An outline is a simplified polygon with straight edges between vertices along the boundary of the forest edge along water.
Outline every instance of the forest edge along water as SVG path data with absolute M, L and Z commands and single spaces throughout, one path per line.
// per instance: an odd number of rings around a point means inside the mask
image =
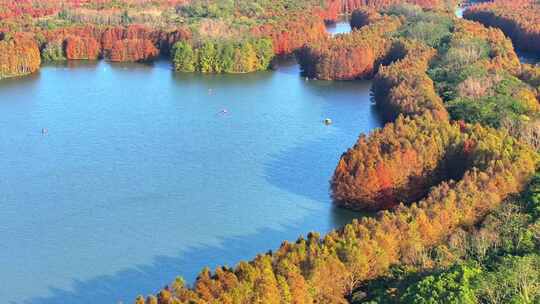
M 209 75 L 173 73 L 168 62 L 160 61 L 150 64 L 75 61 L 45 66 L 37 73 L 24 78 L 7 79 L 0 81 L 1 143 L 12 152 L 0 161 L 0 166 L 6 174 L 0 181 L 2 200 L 0 223 L 2 274 L 0 292 L 7 303 L 108 303 L 112 298 L 129 304 L 139 293 L 151 293 L 180 275 L 191 282 L 202 267 L 236 263 L 311 231 L 325 232 L 345 224 L 358 214 L 332 207 L 328 192 L 328 181 L 341 152 L 354 143 L 359 133 L 382 125 L 370 101 L 370 81 L 343 82 L 305 81 L 296 62 L 285 60 L 273 71 L 239 75 Z M 337 23 L 339 33 L 347 30 L 347 23 Z M 332 118 L 332 125 L 323 125 L 326 118 Z
M 493 279 L 501 261 L 514 255 L 532 254 L 532 259 L 519 265 L 537 263 L 540 244 L 534 237 L 538 202 L 528 200 L 538 192 L 533 176 L 538 162 L 540 111 L 538 100 L 540 67 L 521 63 L 505 31 L 520 49 L 534 51 L 539 45 L 529 42 L 540 7 L 487 2 L 464 11 L 464 18 L 478 19 L 480 23 L 454 17 L 446 3 L 428 1 L 419 6 L 403 4 L 372 9 L 341 1 L 299 2 L 292 6 L 282 0 L 283 6 L 273 4 L 258 11 L 272 21 L 264 24 L 239 22 L 232 16 L 253 16 L 248 2 L 212 2 L 215 7 L 194 1 L 156 19 L 174 26 L 184 19 L 190 27 L 160 28 L 128 25 L 137 11 L 128 9 L 115 21 L 122 25 L 101 27 L 103 7 L 89 7 L 94 27 L 63 27 L 71 12 L 44 12 L 53 23 L 38 23 L 29 35 L 0 29 L 0 78 L 32 73 L 40 68 L 39 55 L 51 60 L 105 58 L 111 61 L 149 60 L 159 54 L 170 55 L 175 70 L 203 74 L 172 74 L 168 65 L 119 65 L 102 63 L 65 70 L 76 85 L 68 89 L 53 85 L 67 78 L 59 70 L 45 68 L 31 85 L 18 88 L 47 101 L 23 109 L 25 95 L 9 84 L 2 98 L 16 101 L 5 108 L 6 129 L 1 134 L 10 150 L 4 189 L 7 224 L 6 246 L 18 254 L 31 247 L 30 257 L 8 252 L 1 258 L 26 267 L 23 271 L 5 268 L 20 278 L 44 266 L 59 270 L 36 281 L 61 286 L 68 275 L 87 284 L 92 278 L 159 258 L 190 251 L 194 242 L 206 248 L 212 241 L 255 234 L 249 245 L 264 240 L 273 251 L 250 256 L 234 266 L 203 268 L 194 284 L 175 280 L 147 297 L 136 297 L 135 304 L 207 303 L 336 303 L 440 301 L 428 286 L 458 287 L 462 303 L 488 302 L 492 288 L 511 294 L 515 278 Z M 331 174 L 330 159 L 336 162 L 337 147 L 342 151 L 329 184 L 334 206 L 349 210 L 379 212 L 377 217 L 347 218 L 343 227 L 326 233 L 338 221 L 329 205 L 328 190 L 320 187 Z M 357 31 L 329 39 L 323 21 L 336 20 L 339 11 L 352 11 L 351 24 Z M 496 221 L 501 212 L 526 219 L 519 222 L 528 240 L 513 248 L 499 244 L 515 244 L 504 232 L 510 220 Z M 269 73 L 244 74 L 248 72 L 267 70 L 273 56 L 295 51 L 303 76 L 293 64 Z M 371 105 L 358 101 L 371 98 L 387 124 L 352 143 L 348 138 L 372 126 Z M 279 231 L 283 240 L 294 230 L 310 231 L 310 224 L 319 232 L 276 246 L 266 230 Z M 371 96 L 366 96 L 360 82 L 320 82 L 313 79 L 352 80 L 373 79 Z M 113 302 L 122 297 L 101 288 L 76 288 L 104 295 L 99 301 Z M 228 35 L 218 29 L 251 29 L 248 36 L 214 40 Z M 174 271 L 190 280 L 188 262 L 179 269 L 163 263 L 158 272 Z M 44 287 L 16 284 L 7 291 L 15 295 Z M 198 24 L 200 20 L 224 22 L 217 30 Z M 48 298 L 73 301 L 73 292 Z M 198 263 L 199 246 L 185 260 Z M 530 267 L 503 266 L 506 270 L 521 273 Z M 137 280 L 156 270 L 151 267 L 138 272 Z M 170 4 L 152 3 L 153 8 L 171 9 Z M 105 101 L 91 97 L 101 92 L 108 94 Z M 31 201 L 31 209 L 20 210 L 24 200 Z M 312 9 L 308 19 L 295 12 Z M 500 18 L 520 28 L 513 32 Z M 58 254 L 58 246 L 76 258 Z M 14 138 L 9 134 L 29 134 L 33 136 Z M 509 15 L 508 5 L 521 13 Z M 438 284 L 456 278 L 464 282 Z M 387 278 L 398 269 L 399 277 Z M 480 237 L 486 230 L 490 239 Z M 468 284 L 473 279 L 484 283 Z

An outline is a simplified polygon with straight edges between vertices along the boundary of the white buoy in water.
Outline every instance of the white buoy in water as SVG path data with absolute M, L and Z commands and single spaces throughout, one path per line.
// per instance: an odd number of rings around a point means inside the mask
M 46 128 L 42 128 L 42 135 L 46 135 L 48 133 L 48 129 Z
M 323 119 L 325 120 L 323 121 L 325 125 L 331 125 L 332 124 L 332 120 L 329 118 L 325 118 L 327 119 Z

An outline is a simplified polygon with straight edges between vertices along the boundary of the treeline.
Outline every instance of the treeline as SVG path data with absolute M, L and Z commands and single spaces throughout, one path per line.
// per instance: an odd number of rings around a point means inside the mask
M 0 79 L 13 77 L 30 74 L 38 70 L 41 63 L 40 52 L 37 43 L 32 39 L 22 34 L 20 34 L 14 37 L 10 37 L 0 36 Z
M 173 45 L 179 41 L 186 41 L 196 50 L 200 45 L 215 43 L 219 46 L 230 43 L 247 54 L 251 53 L 238 45 L 248 45 L 250 41 L 266 38 L 272 39 L 273 55 L 290 55 L 307 44 L 322 47 L 317 52 L 332 44 L 337 47 L 332 52 L 322 56 L 335 56 L 336 66 L 332 71 L 319 73 L 321 78 L 349 79 L 374 76 L 373 63 L 380 57 L 378 46 L 368 48 L 368 40 L 377 37 L 367 35 L 360 47 L 355 47 L 351 41 L 341 47 L 332 42 L 318 42 L 328 40 L 324 22 L 335 22 L 346 7 L 342 0 L 309 0 L 297 1 L 291 0 L 259 1 L 243 0 L 235 1 L 195 0 L 191 1 L 179 0 L 139 1 L 125 0 L 83 1 L 75 0 L 61 1 L 0 1 L 0 33 L 11 35 L 18 32 L 33 33 L 40 49 L 43 61 L 82 59 L 93 60 L 103 58 L 114 61 L 148 61 L 160 55 L 169 56 Z M 253 63 L 252 57 L 243 60 L 235 59 L 237 66 L 233 68 L 214 67 L 208 70 L 233 73 L 259 70 L 267 66 L 264 61 Z M 391 6 L 395 1 L 379 1 L 381 2 L 349 3 L 347 7 L 369 7 L 378 8 Z M 409 1 L 427 7 L 442 6 L 440 1 Z M 365 16 L 364 22 L 374 23 L 378 18 L 377 14 Z M 8 69 L 16 70 L 15 66 Z
M 377 106 L 385 119 L 390 121 L 396 119 L 398 115 L 414 116 L 429 113 L 433 118 L 441 120 L 448 120 L 448 114 L 442 100 L 436 92 L 433 81 L 427 74 L 429 63 L 436 54 L 436 50 L 422 43 L 414 42 L 403 39 L 396 40 L 388 57 L 398 59 L 390 65 L 381 67 L 373 82 L 372 88 L 373 96 Z
M 354 10 L 351 15 L 350 20 L 350 25 L 353 30 L 355 30 L 359 29 L 364 26 L 371 24 L 377 21 L 381 18 L 381 14 L 379 14 L 377 10 L 367 7 L 369 8 L 363 8 Z
M 474 303 L 480 297 L 489 297 L 489 284 L 501 287 L 501 299 L 512 299 L 512 290 L 503 285 L 513 286 L 519 281 L 513 278 L 504 279 L 504 268 L 522 262 L 532 268 L 532 275 L 538 276 L 536 258 L 525 256 L 496 263 L 490 270 L 481 293 L 469 289 L 480 270 L 457 265 L 449 267 L 460 258 L 454 249 L 469 240 L 469 231 L 477 229 L 475 225 L 484 219 L 492 219 L 505 200 L 524 189 L 536 169 L 539 159 L 537 153 L 526 144 L 508 133 L 508 128 L 482 116 L 474 115 L 475 109 L 469 105 L 477 102 L 490 111 L 498 111 L 505 117 L 536 116 L 534 107 L 524 114 L 520 112 L 525 105 L 533 105 L 528 99 L 538 78 L 534 67 L 521 67 L 511 44 L 499 30 L 485 28 L 472 22 L 453 19 L 446 14 L 430 13 L 406 6 L 388 9 L 382 14 L 401 22 L 386 38 L 385 60 L 374 81 L 374 99 L 383 110 L 391 112 L 388 119 L 399 118 L 367 136 L 362 135 L 356 144 L 341 157 L 331 182 L 332 194 L 338 206 L 359 210 L 381 211 L 375 218 L 365 217 L 323 237 L 313 232 L 293 244 L 285 242 L 277 251 L 258 256 L 250 262 L 241 262 L 235 268 L 219 267 L 213 273 L 208 269 L 203 270 L 192 287 L 186 287 L 180 278 L 159 292 L 156 297 L 138 298 L 136 303 L 365 303 L 416 303 L 443 302 L 448 299 L 462 303 Z M 502 79 L 489 90 L 486 97 L 514 98 L 517 107 L 508 107 L 505 100 L 483 104 L 480 95 L 463 103 L 468 106 L 457 112 L 454 101 L 475 91 L 466 79 L 503 74 Z M 499 246 L 485 235 L 479 235 L 473 248 L 461 251 L 485 258 L 491 247 Z M 531 234 L 525 237 L 511 230 L 506 236 L 524 242 L 521 246 L 531 248 Z M 333 76 L 339 75 L 321 68 L 313 70 Z M 453 121 L 458 113 L 463 113 L 465 120 Z M 410 276 L 406 271 L 411 267 L 419 271 Z M 376 22 L 360 27 L 367 30 Z
M 480 22 L 487 26 L 491 26 L 499 28 L 507 35 L 509 36 L 517 47 L 522 50 L 540 53 L 540 5 L 535 1 L 522 1 L 498 0 L 494 2 L 482 3 L 469 8 L 463 13 L 464 18 Z
M 209 68 L 197 63 L 194 71 L 203 70 L 209 72 L 230 72 L 235 73 L 260 70 L 268 67 L 266 49 L 267 43 L 262 47 L 258 41 L 271 40 L 273 55 L 289 55 L 307 43 L 326 38 L 325 21 L 336 21 L 340 13 L 340 0 L 302 0 L 253 1 L 249 0 L 231 1 L 200 0 L 186 1 L 177 0 L 143 1 L 122 0 L 86 1 L 69 0 L 60 2 L 47 0 L 42 2 L 32 1 L 21 1 L 15 4 L 11 1 L 0 1 L 0 13 L 6 11 L 5 19 L 0 19 L 0 34 L 14 36 L 18 32 L 32 33 L 39 47 L 44 61 L 83 59 L 95 60 L 103 58 L 114 61 L 148 61 L 160 55 L 170 56 L 173 44 L 179 41 L 186 41 L 196 51 L 202 46 L 214 45 L 224 51 L 223 61 Z M 232 67 L 229 63 L 229 52 L 232 45 L 234 57 Z M 48 18 L 36 18 L 43 15 L 39 11 L 46 8 Z M 237 59 L 239 53 L 245 54 L 247 58 Z M 181 68 L 188 71 L 192 68 Z
M 355 10 L 352 15 L 351 25 L 355 30 L 349 34 L 339 35 L 308 44 L 299 51 L 297 56 L 304 75 L 311 78 L 330 80 L 347 80 L 373 77 L 377 72 L 379 66 L 395 59 L 391 47 L 397 38 L 418 41 L 436 49 L 450 34 L 450 30 L 453 25 L 452 19 L 448 14 L 424 11 L 418 6 L 404 4 L 391 6 L 379 12 L 374 12 L 370 9 Z
M 312 78 L 326 80 L 345 80 L 367 78 L 371 78 L 376 72 L 376 68 L 389 51 L 391 44 L 390 34 L 398 29 L 402 24 L 401 19 L 394 17 L 385 17 L 376 22 L 356 30 L 349 34 L 339 35 L 306 45 L 298 51 L 297 56 L 303 75 Z
M 395 124 L 385 127 L 391 130 L 409 129 L 437 129 L 444 133 L 449 132 L 455 137 L 452 141 L 458 148 L 464 141 L 471 142 L 465 150 L 478 167 L 468 167 L 462 179 L 443 183 L 430 189 L 426 198 L 409 206 L 400 205 L 392 212 L 383 212 L 376 218 L 363 218 L 323 237 L 313 233 L 292 243 L 285 242 L 277 251 L 258 256 L 250 262 L 241 262 L 235 268 L 219 267 L 214 273 L 206 269 L 201 272 L 192 288 L 187 288 L 180 279 L 158 293 L 157 297 L 148 297 L 147 303 L 295 303 L 347 303 L 347 299 L 362 283 L 386 273 L 391 265 L 418 262 L 429 248 L 441 243 L 459 227 L 471 225 L 481 219 L 491 210 L 499 206 L 509 194 L 519 192 L 534 172 L 537 156 L 534 152 L 505 134 L 478 126 L 440 122 L 424 117 L 414 119 L 401 117 Z M 400 131 L 383 133 L 400 141 Z M 141 296 L 136 303 L 145 303 Z
M 145 26 L 135 25 L 131 25 L 126 27 L 107 27 L 85 26 L 76 26 L 53 30 L 42 31 L 35 34 L 36 40 L 40 42 L 42 51 L 43 59 L 52 60 L 56 57 L 49 56 L 54 49 L 54 53 L 62 53 L 62 56 L 57 56 L 57 58 L 76 59 L 85 59 L 94 60 L 100 58 L 105 58 L 114 61 L 144 61 L 153 59 L 161 54 L 168 54 L 170 49 L 175 42 L 182 40 L 186 40 L 191 37 L 190 32 L 185 29 L 178 29 L 170 31 L 155 30 Z
M 362 9 L 366 7 L 371 7 L 376 9 L 380 9 L 385 8 L 396 5 L 406 4 L 410 4 L 425 8 L 441 8 L 448 4 L 443 0 L 405 0 L 407 1 L 399 0 L 342 0 L 342 10 L 347 13 L 350 13 L 358 9 Z
M 252 39 L 239 42 L 229 41 L 206 41 L 193 45 L 189 42 L 185 41 L 178 42 L 174 45 L 172 53 L 172 58 L 174 66 L 177 71 L 187 72 L 218 73 L 244 73 L 268 69 L 274 54 L 272 42 L 269 38 L 262 38 L 260 39 Z

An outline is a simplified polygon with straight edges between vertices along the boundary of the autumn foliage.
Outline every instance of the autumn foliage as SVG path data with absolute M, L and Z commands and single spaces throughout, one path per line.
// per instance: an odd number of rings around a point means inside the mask
M 368 25 L 377 21 L 381 18 L 381 15 L 375 10 L 371 8 L 360 8 L 362 9 L 357 9 L 352 12 L 350 19 L 350 23 L 351 27 L 353 30 L 358 29 L 364 26 Z
M 390 33 L 396 30 L 401 26 L 400 18 L 388 17 L 348 34 L 340 35 L 309 44 L 299 50 L 297 57 L 304 75 L 311 78 L 327 80 L 345 80 L 365 78 L 369 78 L 373 76 L 379 63 L 385 56 L 391 45 L 391 40 L 385 34 Z
M 218 267 L 214 273 L 206 269 L 201 272 L 192 289 L 185 287 L 180 279 L 158 293 L 156 300 L 159 304 L 184 303 L 347 303 L 345 297 L 367 280 L 374 278 L 386 272 L 390 266 L 399 263 L 417 263 L 425 250 L 444 241 L 460 225 L 469 225 L 481 219 L 486 213 L 499 205 L 508 195 L 519 191 L 534 172 L 536 157 L 534 153 L 505 134 L 477 126 L 452 124 L 423 118 L 411 119 L 401 119 L 387 128 L 398 132 L 378 133 L 374 136 L 396 136 L 394 140 L 399 141 L 399 130 L 403 128 L 412 132 L 419 129 L 429 130 L 433 128 L 448 138 L 448 142 L 468 154 L 474 167 L 469 167 L 460 181 L 448 181 L 430 189 L 425 199 L 408 206 L 400 205 L 392 212 L 381 212 L 378 217 L 355 220 L 340 230 L 331 232 L 322 238 L 313 232 L 306 238 L 300 238 L 294 243 L 285 242 L 275 252 L 257 256 L 253 261 L 240 263 L 234 268 Z M 137 303 L 145 303 L 140 297 Z
M 339 206 L 357 210 L 383 210 L 375 218 L 365 217 L 323 237 L 313 232 L 293 243 L 284 242 L 278 250 L 257 257 L 250 262 L 241 262 L 235 268 L 219 267 L 213 272 L 206 268 L 201 272 L 192 288 L 187 288 L 180 279 L 159 292 L 157 297 L 148 297 L 149 302 L 162 304 L 183 303 L 349 303 L 349 296 L 367 281 L 388 273 L 391 265 L 415 265 L 423 263 L 430 249 L 445 242 L 460 227 L 469 227 L 477 223 L 509 196 L 522 190 L 534 172 L 539 159 L 535 152 L 506 132 L 458 121 L 450 121 L 445 102 L 437 93 L 444 88 L 467 91 L 462 78 L 451 79 L 453 68 L 482 65 L 488 75 L 502 71 L 517 73 L 520 67 L 515 54 L 499 30 L 487 30 L 478 24 L 462 21 L 452 24 L 452 38 L 443 36 L 444 48 L 436 50 L 410 35 L 385 40 L 389 43 L 384 49 L 385 65 L 380 68 L 374 84 L 374 97 L 382 110 L 390 112 L 388 119 L 399 118 L 381 129 L 360 137 L 357 143 L 341 157 L 331 183 L 333 197 Z M 324 61 L 341 62 L 330 51 L 315 53 L 316 47 L 310 45 L 301 50 L 313 52 L 300 60 L 316 60 L 302 64 L 305 72 L 341 79 Z M 531 66 L 521 71 L 521 77 L 532 84 L 536 82 L 536 74 Z M 320 45 L 328 46 L 334 54 L 344 55 L 331 48 L 332 42 L 324 41 Z M 447 75 L 433 81 L 431 75 Z M 347 45 L 339 36 L 336 44 Z M 136 303 L 145 303 L 141 296 Z M 309 68 L 318 64 L 320 68 Z
M 159 50 L 155 47 L 151 41 L 142 39 L 126 39 L 122 40 L 115 41 L 112 47 L 110 55 L 110 60 L 119 62 L 134 61 L 147 61 L 153 59 L 159 55 Z
M 145 26 L 137 25 L 132 25 L 125 27 L 100 27 L 87 25 L 85 26 L 75 26 L 63 28 L 55 30 L 40 32 L 48 42 L 61 41 L 65 46 L 65 51 L 67 59 L 95 59 L 102 57 L 115 61 L 130 61 L 149 60 L 158 56 L 161 50 L 168 55 L 169 49 L 177 41 L 189 39 L 190 35 L 189 31 L 181 28 L 167 31 L 161 30 L 155 30 Z M 131 46 L 135 49 L 130 50 Z
M 523 64 L 520 71 L 519 76 L 522 80 L 532 86 L 536 91 L 539 101 L 540 99 L 540 66 L 538 66 L 527 64 Z
M 94 60 L 98 59 L 101 53 L 101 49 L 99 43 L 94 38 L 90 37 L 86 37 L 70 36 L 65 41 L 65 51 L 67 59 L 80 60 Z
M 414 43 L 402 40 L 395 41 L 389 56 L 398 59 L 390 65 L 381 67 L 373 82 L 373 94 L 377 105 L 387 120 L 392 120 L 401 114 L 409 116 L 422 115 L 428 113 L 436 119 L 443 120 L 448 120 L 448 114 L 445 108 L 442 100 L 437 93 L 432 80 L 426 73 L 430 62 L 437 52 L 435 50 L 419 43 Z
M 285 242 L 278 249 L 232 267 L 219 267 L 214 271 L 203 269 L 192 287 L 186 287 L 180 278 L 149 299 L 137 298 L 136 304 L 211 303 L 305 303 L 348 303 L 348 297 L 367 281 L 388 273 L 391 266 L 399 264 L 419 264 L 432 248 L 446 241 L 459 228 L 475 225 L 509 196 L 522 190 L 533 174 L 540 158 L 526 143 L 540 148 L 540 123 L 533 124 L 539 109 L 535 94 L 540 86 L 540 73 L 536 67 L 520 65 L 511 44 L 498 29 L 488 29 L 477 23 L 455 20 L 447 14 L 434 11 L 445 3 L 438 0 L 406 0 L 431 10 L 408 6 L 389 12 L 372 10 L 404 2 L 395 0 L 258 1 L 254 1 L 172 0 L 141 1 L 129 0 L 62 0 L 65 10 L 55 1 L 0 1 L 0 28 L 3 34 L 0 43 L 0 78 L 31 73 L 39 68 L 41 51 L 47 60 L 105 58 L 112 61 L 145 61 L 170 52 L 175 69 L 182 72 L 239 73 L 267 69 L 274 55 L 286 55 L 296 52 L 303 73 L 310 78 L 344 80 L 374 77 L 373 96 L 378 108 L 390 123 L 368 135 L 361 135 L 356 144 L 341 156 L 331 181 L 332 196 L 338 206 L 356 210 L 381 211 L 374 217 L 364 217 L 322 237 L 313 232 L 293 243 Z M 536 5 L 525 0 L 514 5 L 516 12 L 510 12 L 499 3 L 480 5 L 466 13 L 467 17 L 498 26 L 525 48 L 535 47 L 536 39 Z M 335 21 L 340 13 L 354 11 L 351 22 L 355 29 L 352 33 L 328 37 L 324 27 L 324 21 Z M 137 9 L 161 9 L 160 15 L 137 15 Z M 27 30 L 29 35 L 15 34 Z
M 483 3 L 473 6 L 464 12 L 463 16 L 468 19 L 480 22 L 487 26 L 499 27 L 505 34 L 509 36 L 517 47 L 525 51 L 540 52 L 540 4 L 534 1 L 522 1 L 498 0 L 494 2 Z
M 343 11 L 348 12 L 353 12 L 354 10 L 361 9 L 368 7 L 374 8 L 376 9 L 385 8 L 393 5 L 406 3 L 411 4 L 417 5 L 421 7 L 428 8 L 433 8 L 440 7 L 444 2 L 440 0 L 405 0 L 407 1 L 399 0 L 342 0 Z
M 290 16 L 291 19 L 278 24 L 265 24 L 253 30 L 254 36 L 269 37 L 273 40 L 274 51 L 276 55 L 287 55 L 291 54 L 296 50 L 300 48 L 307 43 L 321 40 L 326 38 L 327 36 L 325 25 L 322 19 L 314 18 L 316 19 L 309 18 L 304 14 L 297 14 Z
M 340 206 L 352 209 L 373 211 L 390 208 L 397 205 L 401 202 L 411 202 L 417 200 L 425 195 L 430 187 L 451 176 L 459 175 L 459 167 L 465 165 L 463 160 L 467 152 L 464 140 L 460 138 L 460 129 L 445 123 L 422 124 L 415 121 L 405 124 L 400 120 L 394 124 L 387 124 L 383 129 L 372 132 L 369 137 L 361 136 L 355 146 L 344 154 L 337 165 L 331 185 L 334 201 Z M 449 172 L 452 165 L 455 172 Z
M 20 35 L 9 39 L 0 40 L 0 79 L 24 75 L 32 73 L 38 70 L 41 63 L 40 52 L 37 43 L 32 39 L 24 35 Z

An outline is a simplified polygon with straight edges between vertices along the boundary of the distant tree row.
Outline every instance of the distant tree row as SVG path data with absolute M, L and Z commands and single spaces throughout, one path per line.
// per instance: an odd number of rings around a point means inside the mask
M 172 55 L 174 66 L 176 70 L 184 72 L 221 73 L 244 73 L 268 69 L 271 61 L 274 55 L 272 41 L 267 38 L 245 40 L 240 42 L 224 41 L 205 41 L 194 46 L 190 43 L 186 41 L 182 41 L 175 44 L 173 48 Z
M 0 79 L 30 74 L 38 70 L 41 63 L 40 52 L 37 43 L 32 39 L 22 34 L 20 34 L 14 37 L 3 37 L 0 41 Z
M 36 38 L 42 45 L 41 49 L 42 56 L 45 61 L 50 61 L 70 59 L 79 59 L 94 60 L 100 58 L 106 58 L 112 61 L 146 61 L 151 60 L 159 56 L 162 49 L 164 54 L 169 54 L 168 50 L 176 41 L 190 39 L 190 34 L 187 30 L 180 29 L 168 31 L 154 30 L 147 27 L 135 25 L 131 25 L 126 27 L 109 27 L 77 26 L 45 31 L 36 33 Z
M 146 61 L 157 57 L 156 51 L 161 55 L 171 56 L 172 45 L 179 41 L 186 41 L 195 49 L 213 44 L 224 49 L 224 62 L 210 67 L 199 65 L 201 69 L 213 73 L 229 72 L 236 73 L 260 70 L 268 67 L 266 54 L 258 54 L 255 61 L 251 47 L 261 51 L 261 47 L 257 41 L 270 38 L 274 55 L 289 55 L 307 43 L 323 39 L 327 36 L 324 21 L 337 21 L 341 7 L 341 0 L 306 0 L 298 1 L 290 0 L 260 1 L 240 0 L 236 2 L 208 0 L 160 0 L 156 1 L 114 0 L 86 1 L 74 0 L 61 1 L 47 0 L 41 2 L 28 0 L 15 2 L 3 0 L 0 3 L 0 16 L 5 16 L 5 19 L 0 18 L 0 35 L 11 35 L 18 32 L 28 32 L 34 34 L 34 38 L 38 44 L 44 61 L 105 58 L 114 61 Z M 234 49 L 234 66 L 229 66 L 229 43 Z M 240 60 L 237 53 L 244 53 L 247 57 Z M 48 18 L 36 18 L 46 15 Z
M 540 4 L 536 1 L 524 1 L 498 0 L 492 3 L 483 3 L 473 6 L 465 11 L 463 16 L 468 19 L 480 22 L 487 26 L 492 26 L 500 28 L 504 33 L 510 37 L 516 46 L 522 50 L 534 52 L 540 54 Z
M 297 57 L 302 70 L 303 75 L 311 78 L 327 80 L 346 80 L 366 78 L 371 78 L 376 72 L 376 68 L 388 52 L 391 45 L 391 40 L 388 35 L 397 30 L 402 24 L 399 18 L 392 17 L 382 18 L 376 22 L 356 30 L 349 34 L 339 35 L 334 37 L 321 40 L 307 45 L 298 51 Z
M 380 9 L 389 7 L 395 5 L 403 4 L 405 3 L 415 5 L 419 7 L 428 8 L 440 8 L 444 7 L 447 3 L 443 0 L 405 0 L 407 1 L 399 0 L 343 0 L 342 3 L 344 11 L 349 13 L 355 11 L 353 10 L 362 9 L 366 7 L 371 7 L 376 9 Z

